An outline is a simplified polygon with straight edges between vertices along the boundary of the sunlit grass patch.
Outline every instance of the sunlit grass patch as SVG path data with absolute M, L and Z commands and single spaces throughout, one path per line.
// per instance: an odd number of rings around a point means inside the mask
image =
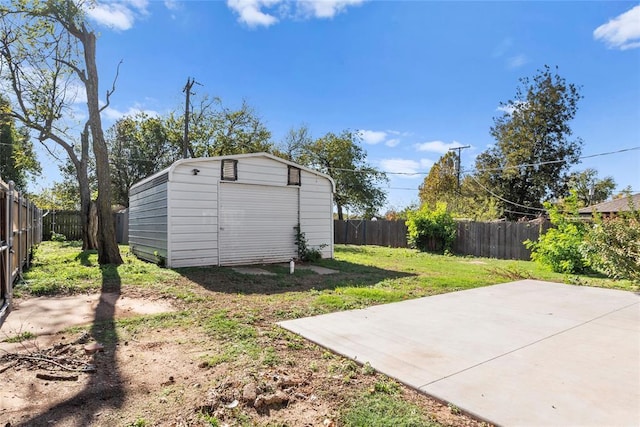
M 392 380 L 379 380 L 369 392 L 354 399 L 343 409 L 340 416 L 341 424 L 347 427 L 363 427 L 367 426 L 386 427 L 435 427 L 440 424 L 432 422 L 420 407 L 403 399 L 400 393 L 400 386 Z

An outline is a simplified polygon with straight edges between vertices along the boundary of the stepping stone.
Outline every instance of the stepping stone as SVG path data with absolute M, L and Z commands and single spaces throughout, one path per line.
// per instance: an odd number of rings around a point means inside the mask
M 314 265 L 296 265 L 297 270 L 298 269 L 305 270 L 310 270 L 320 275 L 326 275 L 338 273 L 338 271 L 336 270 Z
M 236 267 L 232 269 L 234 271 L 241 274 L 252 275 L 258 275 L 275 276 L 276 274 L 263 269 L 250 267 Z

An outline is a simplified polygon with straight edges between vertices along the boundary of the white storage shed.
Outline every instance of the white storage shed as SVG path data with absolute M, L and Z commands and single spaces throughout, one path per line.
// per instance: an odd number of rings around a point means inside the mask
M 308 247 L 320 250 L 323 258 L 333 258 L 333 203 L 334 183 L 329 176 L 266 153 L 252 153 L 217 157 L 186 159 L 175 162 L 172 166 L 133 185 L 129 194 L 129 244 L 132 252 L 141 258 L 153 262 L 162 262 L 168 267 L 206 266 L 215 265 L 221 266 L 264 263 L 285 262 L 297 257 L 296 232 L 295 227 L 299 226 L 307 241 Z

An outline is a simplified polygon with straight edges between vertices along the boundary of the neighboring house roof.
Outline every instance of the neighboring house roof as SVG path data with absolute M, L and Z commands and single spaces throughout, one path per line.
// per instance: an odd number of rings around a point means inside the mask
M 590 215 L 594 212 L 603 213 L 615 213 L 623 211 L 630 211 L 629 201 L 629 197 L 624 196 L 613 200 L 582 208 L 578 210 L 579 214 L 584 215 Z M 631 201 L 635 209 L 640 209 L 640 192 L 631 196 Z

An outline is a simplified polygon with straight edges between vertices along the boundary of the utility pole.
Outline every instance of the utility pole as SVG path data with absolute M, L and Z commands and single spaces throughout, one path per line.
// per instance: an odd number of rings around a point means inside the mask
M 185 121 L 183 143 L 183 158 L 188 158 L 189 138 L 188 136 L 189 126 L 190 101 L 191 89 L 195 83 L 200 84 L 192 78 L 188 78 L 185 86 L 183 91 L 186 95 L 185 106 Z
M 456 151 L 457 149 L 456 167 L 457 175 L 457 186 L 459 191 L 460 189 L 461 167 L 461 150 L 468 148 L 470 148 L 470 144 L 465 146 L 456 147 L 452 148 L 449 148 L 449 151 Z

